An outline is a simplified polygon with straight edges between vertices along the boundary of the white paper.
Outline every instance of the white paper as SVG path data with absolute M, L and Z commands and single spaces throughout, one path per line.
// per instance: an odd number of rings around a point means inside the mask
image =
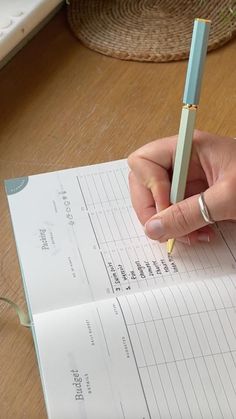
M 25 290 L 33 321 L 32 327 L 49 419 L 98 419 L 215 418 L 236 418 L 236 309 L 235 236 L 229 226 L 223 224 L 216 228 L 216 240 L 212 243 L 200 244 L 192 247 L 176 242 L 173 255 L 168 257 L 165 244 L 161 245 L 147 238 L 132 208 L 128 186 L 128 163 L 126 160 L 32 176 L 27 179 L 13 181 L 13 193 L 9 192 L 8 197 Z
M 235 418 L 236 411 L 236 276 L 201 281 L 180 284 L 133 294 L 36 315 L 33 320 L 38 343 L 39 357 L 50 419 L 66 419 L 87 418 L 92 419 L 201 418 Z M 229 292 L 230 286 L 234 292 Z
M 207 243 L 190 247 L 180 243 L 176 243 L 173 256 L 167 255 L 165 244 L 160 244 L 147 238 L 132 208 L 128 186 L 128 169 L 126 160 L 97 165 L 30 176 L 27 185 L 19 192 L 8 196 L 14 231 L 28 300 L 33 314 L 37 313 L 110 297 L 114 294 L 143 290 L 175 281 L 189 280 L 195 277 L 235 270 L 236 263 L 233 254 L 219 232 L 213 244 Z

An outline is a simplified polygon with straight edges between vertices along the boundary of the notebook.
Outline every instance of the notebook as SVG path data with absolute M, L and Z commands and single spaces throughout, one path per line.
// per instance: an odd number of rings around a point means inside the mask
M 128 167 L 125 159 L 96 165 L 65 170 L 8 180 L 5 184 L 31 324 L 48 415 L 52 419 L 86 419 L 227 418 L 236 418 L 236 228 L 232 222 L 217 225 L 215 242 L 188 246 L 177 242 L 172 255 L 167 255 L 166 246 L 147 238 L 131 204 L 128 183 Z

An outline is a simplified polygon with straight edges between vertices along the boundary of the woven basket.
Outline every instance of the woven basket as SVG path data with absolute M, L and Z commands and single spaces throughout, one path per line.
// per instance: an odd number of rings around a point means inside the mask
M 103 54 L 121 59 L 128 60 L 163 62 L 185 59 L 189 53 L 194 18 L 212 19 L 212 23 L 209 40 L 208 51 L 215 49 L 229 41 L 236 33 L 236 6 L 234 0 L 189 0 L 185 1 L 171 0 L 68 0 L 67 14 L 70 27 L 77 38 L 88 47 Z

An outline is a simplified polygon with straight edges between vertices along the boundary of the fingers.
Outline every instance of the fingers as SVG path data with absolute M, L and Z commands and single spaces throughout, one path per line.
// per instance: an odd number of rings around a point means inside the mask
M 172 167 L 173 159 L 173 155 L 175 151 L 176 146 L 177 136 L 168 137 L 164 138 L 153 141 L 143 146 L 133 153 L 128 157 L 128 163 L 131 169 L 131 170 L 135 170 L 136 175 L 140 175 L 143 179 L 143 174 L 142 167 L 138 168 L 136 165 L 138 159 L 144 159 L 150 162 L 152 162 L 158 165 L 164 169 L 168 170 Z
M 215 237 L 215 232 L 213 228 L 208 225 L 196 231 L 194 231 L 190 233 L 186 236 L 183 236 L 179 238 L 176 240 L 189 245 L 192 245 L 199 242 L 206 242 L 204 243 L 211 242 Z
M 143 226 L 147 220 L 151 218 L 157 212 L 155 202 L 151 191 L 141 184 L 136 177 L 132 171 L 129 175 L 129 180 L 130 192 L 132 204 L 135 210 L 139 220 Z
M 201 214 L 199 209 L 197 196 L 196 195 L 183 200 L 178 203 L 173 205 L 161 212 L 156 216 L 152 217 L 145 225 L 145 231 L 148 236 L 152 239 L 158 240 L 161 242 L 165 241 L 171 238 L 179 238 L 185 236 L 194 231 L 202 227 L 206 224 Z
M 142 183 L 133 172 L 130 173 L 129 180 L 131 198 L 133 206 L 141 223 L 144 224 L 147 220 L 147 209 L 152 207 L 155 211 L 154 213 L 158 212 L 168 207 L 170 203 L 169 201 L 170 191 L 170 182 L 168 174 L 165 170 L 156 165 L 145 160 L 139 159 L 137 166 L 142 163 L 142 171 L 144 174 L 144 179 Z
M 199 235 L 196 231 L 207 225 L 200 211 L 198 200 L 199 195 L 194 195 L 178 203 L 173 205 L 154 216 L 146 223 L 145 228 L 146 233 L 150 238 L 158 240 L 162 242 L 167 240 L 170 238 L 180 238 L 184 236 L 189 236 L 190 239 L 194 240 L 197 238 L 193 234 L 194 231 Z M 225 208 L 231 208 L 232 206 L 231 198 L 229 192 L 232 189 L 223 181 L 215 184 L 206 190 L 204 194 L 206 204 L 212 218 L 216 221 L 227 219 L 229 219 L 230 210 Z
M 165 139 L 158 140 L 148 144 L 129 156 L 128 161 L 131 171 L 129 179 L 131 198 L 133 206 L 141 223 L 144 224 L 148 219 L 148 215 L 161 211 L 169 206 L 170 186 L 169 174 L 168 172 L 172 167 L 172 160 L 176 142 L 176 136 Z M 155 160 L 152 159 L 155 155 Z
M 133 206 L 141 223 L 145 225 L 146 234 L 151 238 L 163 241 L 173 238 L 192 244 L 197 241 L 210 241 L 215 234 L 209 225 L 208 227 L 200 211 L 198 200 L 199 193 L 204 191 L 205 200 L 211 216 L 215 221 L 231 219 L 236 220 L 236 194 L 234 193 L 236 181 L 235 164 L 235 157 L 236 145 L 235 140 L 225 138 L 220 142 L 221 137 L 218 138 L 207 133 L 195 132 L 193 147 L 189 169 L 185 195 L 186 199 L 171 206 L 169 201 L 170 189 L 170 179 L 176 147 L 176 136 L 153 141 L 130 155 L 128 162 L 131 169 L 130 180 L 130 189 Z

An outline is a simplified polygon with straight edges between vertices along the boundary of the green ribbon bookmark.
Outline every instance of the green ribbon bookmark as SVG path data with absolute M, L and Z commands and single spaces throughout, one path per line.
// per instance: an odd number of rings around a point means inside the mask
M 12 306 L 18 316 L 19 320 L 21 325 L 25 327 L 31 327 L 31 324 L 30 319 L 27 313 L 25 313 L 21 308 L 20 310 L 19 306 L 12 301 L 7 298 L 3 297 L 0 297 L 0 301 L 1 300 L 7 303 Z

